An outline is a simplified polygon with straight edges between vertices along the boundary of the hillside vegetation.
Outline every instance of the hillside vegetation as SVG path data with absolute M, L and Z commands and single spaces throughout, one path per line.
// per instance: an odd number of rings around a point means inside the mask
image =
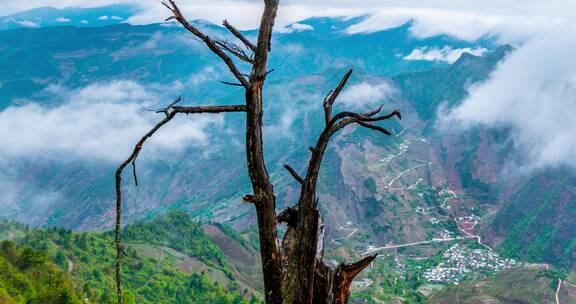
M 0 303 L 4 304 L 27 303 L 50 304 L 54 303 L 63 304 L 71 304 L 82 303 L 79 292 L 75 288 L 69 276 L 53 263 L 50 260 L 45 252 L 35 250 L 29 247 L 16 246 L 12 241 L 3 241 L 0 245 Z
M 238 281 L 229 266 L 222 251 L 207 235 L 200 224 L 192 221 L 184 213 L 172 212 L 158 217 L 147 223 L 141 222 L 126 227 L 125 265 L 122 276 L 124 281 L 127 303 L 253 303 L 258 301 L 251 289 Z M 0 226 L 3 230 L 0 235 L 13 236 L 11 241 L 4 241 L 2 249 L 2 271 L 0 291 L 8 303 L 36 303 L 28 301 L 32 299 L 47 299 L 37 303 L 79 303 L 81 294 L 92 303 L 111 303 L 115 301 L 113 271 L 114 250 L 111 246 L 111 233 L 77 232 L 62 228 L 31 229 L 5 221 Z M 37 277 L 41 280 L 30 280 Z

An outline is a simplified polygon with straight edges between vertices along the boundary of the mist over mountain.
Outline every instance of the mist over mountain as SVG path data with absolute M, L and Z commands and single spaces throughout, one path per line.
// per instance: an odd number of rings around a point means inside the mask
M 353 77 L 335 105 L 335 111 L 351 110 L 365 112 L 382 106 L 384 110 L 402 109 L 403 121 L 382 123 L 394 136 L 385 138 L 367 129 L 351 128 L 334 137 L 326 153 L 318 186 L 321 210 L 326 224 L 328 259 L 336 261 L 378 251 L 384 257 L 362 279 L 377 281 L 378 289 L 356 288 L 358 299 L 379 294 L 401 296 L 412 299 L 431 295 L 437 286 L 455 283 L 437 278 L 451 254 L 476 256 L 494 263 L 494 268 L 469 268 L 473 276 L 454 276 L 459 280 L 486 280 L 490 286 L 518 277 L 546 277 L 546 285 L 566 275 L 548 272 L 549 266 L 522 265 L 491 279 L 488 274 L 502 271 L 509 261 L 550 264 L 571 273 L 576 263 L 575 219 L 571 211 L 576 203 L 573 124 L 574 102 L 574 60 L 568 60 L 574 40 L 554 36 L 540 37 L 512 46 L 503 42 L 501 37 L 480 36 L 465 40 L 452 35 L 415 35 L 421 24 L 414 20 L 384 30 L 352 31 L 357 27 L 373 24 L 377 14 L 349 18 L 315 17 L 289 24 L 274 34 L 265 95 L 264 134 L 267 166 L 277 194 L 278 211 L 295 203 L 301 189 L 283 167 L 287 163 L 302 173 L 309 158 L 309 149 L 324 124 L 322 101 L 348 69 L 354 68 Z M 0 18 L 0 215 L 36 227 L 63 227 L 80 231 L 104 231 L 114 227 L 114 170 L 129 154 L 136 141 L 163 117 L 154 111 L 182 96 L 182 105 L 221 105 L 242 102 L 244 90 L 221 83 L 233 81 L 217 58 L 187 32 L 171 23 L 133 25 L 126 23 L 138 9 L 133 5 L 117 5 L 94 8 L 40 8 Z M 138 188 L 126 173 L 124 222 L 141 224 L 175 210 L 183 211 L 195 221 L 223 223 L 236 229 L 244 240 L 254 237 L 256 220 L 253 206 L 243 203 L 242 197 L 251 191 L 244 150 L 244 116 L 234 114 L 178 117 L 151 139 L 137 162 Z M 192 22 L 209 35 L 234 39 L 224 28 L 203 19 Z M 432 298 L 444 303 L 454 296 L 450 287 Z M 238 279 L 253 289 L 261 288 L 256 279 Z M 232 281 L 247 274 L 235 268 Z M 256 38 L 256 31 L 242 31 L 250 39 Z M 396 273 L 407 286 L 396 286 Z M 393 246 L 424 243 L 419 247 Z M 240 69 L 248 73 L 248 65 L 239 64 Z M 548 289 L 534 290 L 537 297 Z M 517 300 L 517 294 L 505 295 Z

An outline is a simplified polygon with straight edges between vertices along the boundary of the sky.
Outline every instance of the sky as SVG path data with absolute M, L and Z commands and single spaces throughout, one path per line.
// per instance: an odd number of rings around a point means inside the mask
M 560 165 L 576 166 L 576 137 L 571 134 L 576 127 L 576 61 L 573 55 L 576 48 L 576 0 L 342 0 L 282 0 L 276 29 L 281 29 L 292 23 L 314 16 L 341 16 L 348 17 L 370 14 L 365 20 L 348 28 L 348 35 L 376 31 L 398 26 L 412 19 L 411 34 L 417 38 L 446 34 L 466 40 L 473 40 L 488 35 L 503 43 L 512 43 L 517 49 L 494 72 L 488 81 L 468 87 L 469 95 L 458 107 L 443 110 L 438 128 L 458 125 L 463 130 L 479 126 L 510 129 L 515 148 L 522 153 L 520 167 L 527 170 Z M 189 19 L 204 19 L 217 23 L 225 18 L 242 29 L 255 28 L 262 8 L 262 1 L 248 0 L 179 0 L 178 3 Z M 72 6 L 88 7 L 131 2 L 115 0 L 1 0 L 0 5 L 0 16 L 41 6 L 67 7 Z M 72 104 L 70 109 L 55 109 L 51 111 L 35 108 L 17 108 L 0 114 L 0 133 L 15 129 L 10 123 L 16 115 L 37 115 L 45 118 L 47 126 L 50 126 L 50 118 L 71 111 L 86 111 L 81 106 Z M 478 55 L 485 53 L 486 49 L 472 49 L 428 48 L 424 47 L 411 52 L 403 59 L 453 62 L 465 51 Z M 136 24 L 157 23 L 169 16 L 158 0 L 131 1 L 141 8 L 128 22 Z M 363 85 L 351 86 L 342 96 L 388 96 L 394 93 L 385 82 L 375 86 Z M 206 121 L 192 127 L 197 130 L 192 141 L 203 144 L 202 128 L 213 122 Z M 140 128 L 129 131 L 135 134 L 148 127 L 151 122 L 134 116 L 132 122 Z M 100 104 L 105 112 L 118 105 L 106 103 Z M 73 129 L 62 131 L 70 137 L 79 136 Z M 29 138 L 40 134 L 47 127 L 39 127 L 36 133 L 30 133 Z M 354 106 L 354 99 L 344 98 L 347 105 Z M 64 93 L 75 98 L 82 91 Z M 87 126 L 98 130 L 98 124 Z M 23 152 L 15 149 L 14 154 Z M 93 151 L 88 145 L 86 151 Z M 114 88 L 114 83 L 106 85 Z M 128 112 L 137 110 L 131 107 Z
M 444 32 L 466 39 L 475 39 L 484 34 L 498 35 L 511 42 L 519 42 L 576 18 L 576 1 L 570 0 L 457 0 L 320 0 L 314 1 L 306 0 L 283 0 L 278 18 L 279 27 L 314 16 L 356 16 L 364 14 L 372 14 L 371 18 L 350 29 L 351 33 L 377 30 L 398 25 L 410 19 L 415 19 L 414 32 L 416 36 L 427 36 Z M 181 0 L 177 2 L 190 19 L 206 19 L 213 22 L 219 22 L 227 18 L 241 28 L 256 28 L 263 1 L 251 0 Z M 1 0 L 0 5 L 0 15 L 6 15 L 19 11 L 44 6 L 50 6 L 61 8 L 72 6 L 89 7 L 122 3 L 132 3 L 140 7 L 140 12 L 128 22 L 139 24 L 159 22 L 167 17 L 166 11 L 160 4 L 160 0 L 32 0 L 25 1 L 17 0 Z

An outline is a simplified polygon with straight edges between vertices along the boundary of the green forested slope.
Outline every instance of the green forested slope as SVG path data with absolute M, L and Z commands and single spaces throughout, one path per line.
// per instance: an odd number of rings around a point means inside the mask
M 124 264 L 122 277 L 128 303 L 247 303 L 257 301 L 256 298 L 248 299 L 254 293 L 250 290 L 241 288 L 226 264 L 223 253 L 208 237 L 199 224 L 191 221 L 187 216 L 180 213 L 169 213 L 155 219 L 148 223 L 138 223 L 125 229 L 126 242 Z M 53 283 L 58 274 L 62 292 L 68 294 L 69 302 L 38 302 L 42 303 L 74 303 L 79 299 L 78 295 L 84 295 L 92 303 L 113 303 L 115 299 L 113 274 L 114 249 L 111 243 L 111 233 L 77 232 L 62 228 L 28 229 L 5 222 L 0 226 L 3 230 L 0 235 L 13 237 L 13 242 L 6 241 L 8 248 L 15 243 L 20 247 L 25 248 L 18 252 L 33 252 L 32 268 L 19 268 L 20 259 L 16 259 L 14 263 L 1 263 L 2 267 L 7 267 L 16 277 L 27 276 L 34 277 L 42 269 L 52 270 Z M 0 289 L 11 296 L 6 296 L 6 303 L 24 303 L 33 296 L 45 296 L 41 292 L 48 287 L 45 279 L 28 285 L 39 286 L 35 289 L 12 284 L 0 285 Z M 60 295 L 60 289 L 50 289 L 50 295 L 55 297 Z M 12 278 L 1 274 L 2 281 Z M 39 264 L 36 260 L 47 261 Z M 222 273 L 219 278 L 214 273 Z M 214 278 L 222 279 L 217 283 Z
M 37 251 L 29 247 L 19 247 L 10 241 L 3 241 L 0 245 L 0 303 L 4 304 L 21 303 L 38 303 L 47 304 L 56 303 L 60 304 L 75 303 L 81 303 L 79 291 L 75 289 L 69 276 L 53 263 L 49 259 L 45 252 Z

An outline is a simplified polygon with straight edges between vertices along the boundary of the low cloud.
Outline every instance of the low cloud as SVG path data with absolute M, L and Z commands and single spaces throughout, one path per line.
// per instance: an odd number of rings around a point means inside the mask
M 306 24 L 299 23 L 297 22 L 298 23 L 293 23 L 287 26 L 282 29 L 280 29 L 280 31 L 285 33 L 300 32 L 314 30 L 314 27 L 310 25 Z
M 384 81 L 374 84 L 367 82 L 363 82 L 349 86 L 341 95 L 338 100 L 338 103 L 343 105 L 344 109 L 355 110 L 365 110 L 371 107 L 380 105 L 386 100 L 392 98 L 397 94 L 397 90 L 389 83 Z
M 126 157 L 137 140 L 162 118 L 157 114 L 143 110 L 142 105 L 153 106 L 166 102 L 166 97 L 163 92 L 166 88 L 154 87 L 150 88 L 131 81 L 115 81 L 108 83 L 94 84 L 78 90 L 70 90 L 56 86 L 49 87 L 45 93 L 55 95 L 55 99 L 61 98 L 62 102 L 56 106 L 49 106 L 33 103 L 22 106 L 11 106 L 0 113 L 0 157 L 36 157 L 57 159 L 61 157 L 111 161 L 117 161 Z M 198 116 L 196 117 L 179 117 L 170 122 L 170 127 L 158 132 L 146 147 L 152 155 L 167 152 L 178 152 L 190 146 L 202 146 L 207 144 L 209 139 L 204 130 L 210 125 L 223 123 L 222 116 Z
M 291 129 L 295 121 L 300 113 L 293 107 L 285 107 L 278 121 L 271 125 L 267 125 L 263 128 L 266 135 L 276 139 L 281 138 L 287 138 L 294 139 Z
M 24 27 L 32 28 L 36 28 L 40 26 L 36 23 L 32 21 L 26 20 L 21 20 L 16 22 L 18 23 L 18 24 Z
M 409 30 L 412 36 L 419 38 L 426 38 L 444 34 L 450 36 L 469 41 L 474 41 L 487 36 L 495 36 L 500 41 L 510 43 L 519 43 L 545 32 L 566 25 L 568 21 L 567 19 L 549 16 L 541 16 L 532 12 L 526 15 L 515 15 L 508 11 L 500 12 L 496 14 L 489 12 L 471 12 L 447 9 L 404 7 L 390 7 L 370 12 L 370 16 L 359 23 L 352 25 L 345 31 L 349 34 L 370 33 L 397 27 L 411 21 Z
M 404 60 L 413 61 L 424 61 L 445 62 L 451 64 L 458 60 L 463 53 L 469 53 L 476 56 L 480 56 L 487 52 L 487 49 L 479 47 L 473 48 L 460 48 L 454 49 L 449 46 L 445 46 L 441 48 L 435 47 L 423 47 L 414 49 L 411 53 L 403 57 Z
M 66 23 L 71 22 L 71 19 L 63 17 L 60 17 L 56 19 L 57 22 Z
M 447 113 L 447 117 L 440 122 L 442 127 L 458 125 L 465 129 L 478 126 L 509 129 L 515 146 L 520 153 L 520 166 L 527 170 L 564 165 L 576 166 L 576 137 L 573 133 L 576 129 L 576 69 L 576 62 L 573 58 L 573 53 L 576 48 L 576 34 L 570 29 L 540 37 L 526 44 L 512 54 L 500 65 L 487 82 L 469 88 L 469 97 L 458 106 Z

